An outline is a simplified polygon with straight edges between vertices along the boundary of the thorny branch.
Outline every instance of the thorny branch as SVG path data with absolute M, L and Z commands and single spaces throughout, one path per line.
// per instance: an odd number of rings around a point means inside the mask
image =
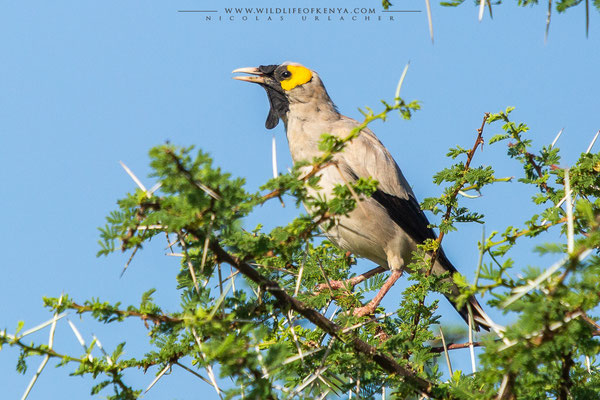
M 539 164 L 536 163 L 534 155 L 528 152 L 525 152 L 525 156 L 526 156 L 529 163 L 535 170 L 539 177 L 540 178 L 542 178 L 544 174 Z M 543 191 L 547 192 L 550 190 L 546 183 L 547 182 L 540 182 L 539 186 L 543 189 Z
M 482 149 L 484 144 L 483 135 L 484 128 L 490 113 L 485 112 L 481 126 L 477 131 L 477 136 L 474 145 L 467 155 L 467 159 L 463 171 L 463 176 L 465 176 L 470 167 L 471 162 L 478 147 L 481 145 Z M 430 275 L 437 258 L 439 252 L 440 246 L 445 234 L 442 230 L 440 232 L 436 240 L 438 245 L 437 249 L 434 250 L 431 258 L 429 270 L 427 272 L 427 276 Z M 451 196 L 453 203 L 467 181 L 464 178 L 461 182 L 455 185 L 455 188 Z M 441 221 L 449 221 L 453 208 L 451 203 L 447 208 L 447 209 Z
M 471 162 L 477 149 L 481 145 L 482 148 L 484 143 L 483 136 L 484 127 L 490 114 L 491 113 L 485 112 L 481 126 L 477 131 L 477 136 L 472 148 L 467 155 L 467 160 L 463 169 L 463 176 L 465 176 L 470 167 Z M 449 220 L 453 209 L 452 205 L 463 187 L 467 181 L 464 179 L 456 184 L 454 190 L 450 196 L 452 201 L 448 206 L 442 220 L 444 222 Z M 438 246 L 432 253 L 429 268 L 425 275 L 430 276 L 436 261 L 441 247 L 441 243 L 444 237 L 444 232 L 440 231 L 436 241 Z M 414 320 L 411 338 L 414 339 L 416 335 L 418 326 L 420 321 L 420 312 L 417 310 Z M 419 308 L 423 308 L 425 299 L 421 299 L 419 303 Z
M 177 324 L 184 322 L 184 319 L 164 314 L 143 313 L 135 311 L 114 309 L 106 312 L 108 314 L 113 314 L 117 316 L 124 317 L 135 317 L 139 318 L 145 322 L 146 320 L 150 320 L 156 324 L 163 323 Z M 79 313 L 91 313 L 96 311 L 93 307 L 80 305 L 76 303 L 70 303 L 67 308 L 75 310 Z
M 415 372 L 399 364 L 391 357 L 365 342 L 352 333 L 343 334 L 341 327 L 328 319 L 320 313 L 285 292 L 278 283 L 267 279 L 258 272 L 250 265 L 225 251 L 218 243 L 211 241 L 210 248 L 220 262 L 224 262 L 238 269 L 241 273 L 273 295 L 280 302 L 282 307 L 289 307 L 332 336 L 345 342 L 350 342 L 356 351 L 370 358 L 386 372 L 401 376 L 419 392 L 424 395 L 430 396 L 434 387 L 432 383 L 417 376 Z

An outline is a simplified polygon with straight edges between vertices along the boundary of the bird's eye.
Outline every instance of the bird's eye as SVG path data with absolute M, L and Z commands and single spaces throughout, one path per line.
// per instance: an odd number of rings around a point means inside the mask
M 287 71 L 282 72 L 281 76 L 285 79 L 286 79 L 290 78 L 292 74 L 290 73 L 292 72 L 285 70 Z

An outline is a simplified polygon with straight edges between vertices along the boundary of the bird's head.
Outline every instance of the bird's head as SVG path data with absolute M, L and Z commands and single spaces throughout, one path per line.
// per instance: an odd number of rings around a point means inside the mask
M 331 102 L 327 93 L 317 73 L 297 63 L 290 62 L 286 62 L 279 65 L 262 65 L 258 67 L 240 68 L 233 71 L 233 73 L 245 73 L 252 76 L 235 76 L 233 79 L 260 84 L 266 90 L 270 105 L 270 110 L 265 124 L 267 129 L 271 129 L 278 125 L 280 117 L 285 121 L 290 108 L 290 104 L 301 103 L 308 103 L 314 101 L 324 101 Z

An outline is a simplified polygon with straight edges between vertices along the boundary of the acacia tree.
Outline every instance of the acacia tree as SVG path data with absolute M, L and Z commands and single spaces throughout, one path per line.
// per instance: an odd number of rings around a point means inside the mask
M 338 186 L 333 199 L 310 197 L 306 188 L 319 186 L 318 171 L 336 166 L 334 157 L 369 124 L 398 111 L 407 120 L 420 105 L 396 98 L 392 104 L 384 103 L 381 112 L 365 111 L 363 123 L 345 138 L 324 134 L 321 143 L 322 156 L 296 167 L 289 173 L 270 180 L 256 194 L 246 191 L 243 179 L 235 178 L 213 166 L 208 154 L 167 144 L 150 150 L 152 176 L 161 186 L 154 190 L 138 189 L 122 198 L 101 230 L 101 256 L 120 250 L 135 253 L 157 236 L 167 236 L 170 252 L 181 257 L 180 269 L 172 281 L 181 295 L 181 308 L 169 311 L 153 300 L 152 289 L 142 295 L 140 305 L 111 304 L 100 299 L 74 299 L 67 295 L 43 300 L 55 317 L 43 325 L 24 331 L 22 324 L 13 332 L 0 331 L 0 344 L 18 347 L 21 351 L 16 368 L 25 373 L 29 358 L 43 356 L 40 371 L 50 358 L 58 358 L 60 366 L 75 366 L 74 375 L 89 375 L 98 380 L 91 393 L 103 393 L 112 399 L 135 399 L 142 391 L 127 384 L 127 371 L 136 368 L 154 371 L 159 380 L 169 368 L 183 368 L 214 387 L 225 398 L 322 398 L 352 392 L 365 399 L 381 394 L 398 398 L 485 399 L 597 398 L 600 394 L 596 357 L 600 349 L 595 311 L 600 299 L 598 291 L 600 284 L 600 153 L 591 153 L 591 147 L 569 168 L 560 167 L 559 149 L 551 145 L 533 150 L 527 125 L 510 121 L 510 110 L 484 115 L 480 129 L 474 129 L 474 142 L 447 152 L 451 165 L 434 175 L 434 182 L 443 187 L 439 197 L 424 199 L 422 207 L 439 215 L 439 239 L 422 243 L 407 269 L 426 272 L 445 235 L 459 230 L 463 223 L 482 223 L 486 217 L 477 210 L 481 200 L 471 195 L 506 179 L 496 177 L 493 166 L 477 165 L 482 145 L 505 146 L 508 160 L 523 165 L 519 181 L 536 188 L 537 213 L 517 227 L 501 227 L 479 243 L 480 260 L 473 283 L 458 274 L 452 278 L 463 288 L 463 301 L 473 294 L 487 294 L 488 307 L 513 312 L 516 321 L 508 326 L 498 326 L 475 343 L 471 330 L 463 343 L 449 343 L 462 338 L 446 338 L 438 324 L 437 303 L 428 297 L 432 291 L 446 293 L 444 278 L 415 272 L 395 310 L 378 309 L 374 316 L 357 318 L 351 312 L 368 293 L 380 289 L 385 274 L 374 275 L 354 290 L 331 288 L 328 281 L 350 279 L 355 258 L 331 245 L 322 234 L 375 190 L 378 183 L 368 178 Z M 52 335 L 49 343 L 26 343 L 27 334 L 47 326 L 53 333 L 58 319 L 68 310 L 116 327 L 126 319 L 137 319 L 146 326 L 150 340 L 148 352 L 140 359 L 124 359 L 122 353 L 125 342 L 113 349 L 99 348 L 96 340 L 81 354 L 64 354 L 53 348 Z M 283 200 L 315 210 L 267 232 L 260 225 L 251 230 L 243 229 L 244 218 L 263 203 Z M 512 255 L 516 243 L 546 234 L 552 229 L 562 229 L 566 242 L 537 247 L 538 253 L 552 253 L 557 263 L 521 271 Z M 451 370 L 452 350 L 477 346 L 483 348 L 478 372 Z M 233 380 L 233 389 L 220 388 L 214 373 L 216 364 L 222 377 Z M 447 362 L 451 376 L 442 375 L 438 362 Z M 299 166 L 311 166 L 310 172 L 302 175 Z M 226 277 L 226 264 L 235 271 Z

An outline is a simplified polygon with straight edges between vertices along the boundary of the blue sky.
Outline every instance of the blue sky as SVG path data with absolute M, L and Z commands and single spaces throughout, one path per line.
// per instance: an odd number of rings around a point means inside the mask
M 255 2 L 139 1 L 122 2 L 40 1 L 0 2 L 0 148 L 2 195 L 0 327 L 13 332 L 19 319 L 29 328 L 51 317 L 42 307 L 42 296 L 58 296 L 63 291 L 80 301 L 94 297 L 136 305 L 145 290 L 157 287 L 155 298 L 168 309 L 176 309 L 179 303 L 173 279 L 178 269 L 177 260 L 163 256 L 162 243 L 143 251 L 122 278 L 118 278 L 128 255 L 96 259 L 98 228 L 119 197 L 135 186 L 117 163 L 123 160 L 140 178 L 148 175 L 148 149 L 167 140 L 179 145 L 195 145 L 213 155 L 216 165 L 246 179 L 251 190 L 271 177 L 271 139 L 276 136 L 280 172 L 291 165 L 282 124 L 270 132 L 263 128 L 269 105 L 262 89 L 230 79 L 232 69 L 294 60 L 318 71 L 335 103 L 344 114 L 360 119 L 358 107 L 378 108 L 380 99 L 393 100 L 397 80 L 409 59 L 411 65 L 401 93 L 406 100 L 420 100 L 423 108 L 408 122 L 392 115 L 388 122 L 372 124 L 372 128 L 395 157 L 420 199 L 439 193 L 430 176 L 447 164 L 444 155 L 450 146 L 471 144 L 484 112 L 516 107 L 513 118 L 530 124 L 535 145 L 549 144 L 561 128 L 566 128 L 557 145 L 564 151 L 563 166 L 574 162 L 598 129 L 600 44 L 596 11 L 592 9 L 589 39 L 585 37 L 583 6 L 553 17 L 548 43 L 544 45 L 545 7 L 519 9 L 508 3 L 494 8 L 494 19 L 477 22 L 477 8 L 467 4 L 454 10 L 433 5 L 435 44 L 431 45 L 425 13 L 397 14 L 394 21 L 303 21 L 296 16 L 280 21 L 204 21 L 205 14 L 176 12 L 180 10 L 216 9 L 224 17 L 224 6 L 281 6 L 281 2 L 265 0 Z M 487 213 L 487 232 L 518 224 L 534 211 L 521 184 L 515 182 L 494 187 L 470 205 Z M 55 369 L 49 363 L 29 399 L 89 398 L 90 380 L 68 376 L 67 368 Z M 126 356 L 137 356 L 147 349 L 137 338 L 146 331 L 136 320 L 109 328 L 71 316 L 89 344 L 93 332 L 108 349 L 129 338 Z M 147 399 L 213 398 L 213 389 L 182 370 L 175 370 L 146 395 Z M 444 241 L 447 254 L 466 276 L 473 276 L 481 227 L 467 227 L 458 234 L 449 235 Z M 0 386 L 6 399 L 20 398 L 39 362 L 32 359 L 26 376 L 15 373 L 16 351 L 5 347 L 0 354 Z M 285 223 L 300 212 L 289 204 L 285 210 L 276 204 L 260 209 L 247 222 L 250 227 L 262 220 L 268 226 Z M 56 349 L 78 354 L 80 348 L 64 320 L 57 329 Z M 497 165 L 504 149 L 486 146 L 474 161 Z M 330 0 L 326 6 L 371 7 L 381 10 L 379 1 Z M 127 381 L 141 388 L 149 385 L 156 371 L 132 373 Z M 553 260 L 527 256 L 534 243 L 519 247 L 529 265 L 548 266 Z M 497 167 L 497 176 L 510 176 L 520 173 L 517 164 L 502 162 Z M 425 10 L 424 2 L 409 0 L 393 4 L 395 9 Z M 446 323 L 459 322 L 453 310 L 444 303 L 440 310 Z M 399 301 L 400 285 L 387 297 L 389 307 Z M 304 0 L 294 5 L 323 6 L 322 2 Z M 35 340 L 48 340 L 46 330 Z M 357 271 L 372 266 L 362 262 Z M 487 138 L 499 130 L 486 130 Z M 511 317 L 496 316 L 505 323 Z

